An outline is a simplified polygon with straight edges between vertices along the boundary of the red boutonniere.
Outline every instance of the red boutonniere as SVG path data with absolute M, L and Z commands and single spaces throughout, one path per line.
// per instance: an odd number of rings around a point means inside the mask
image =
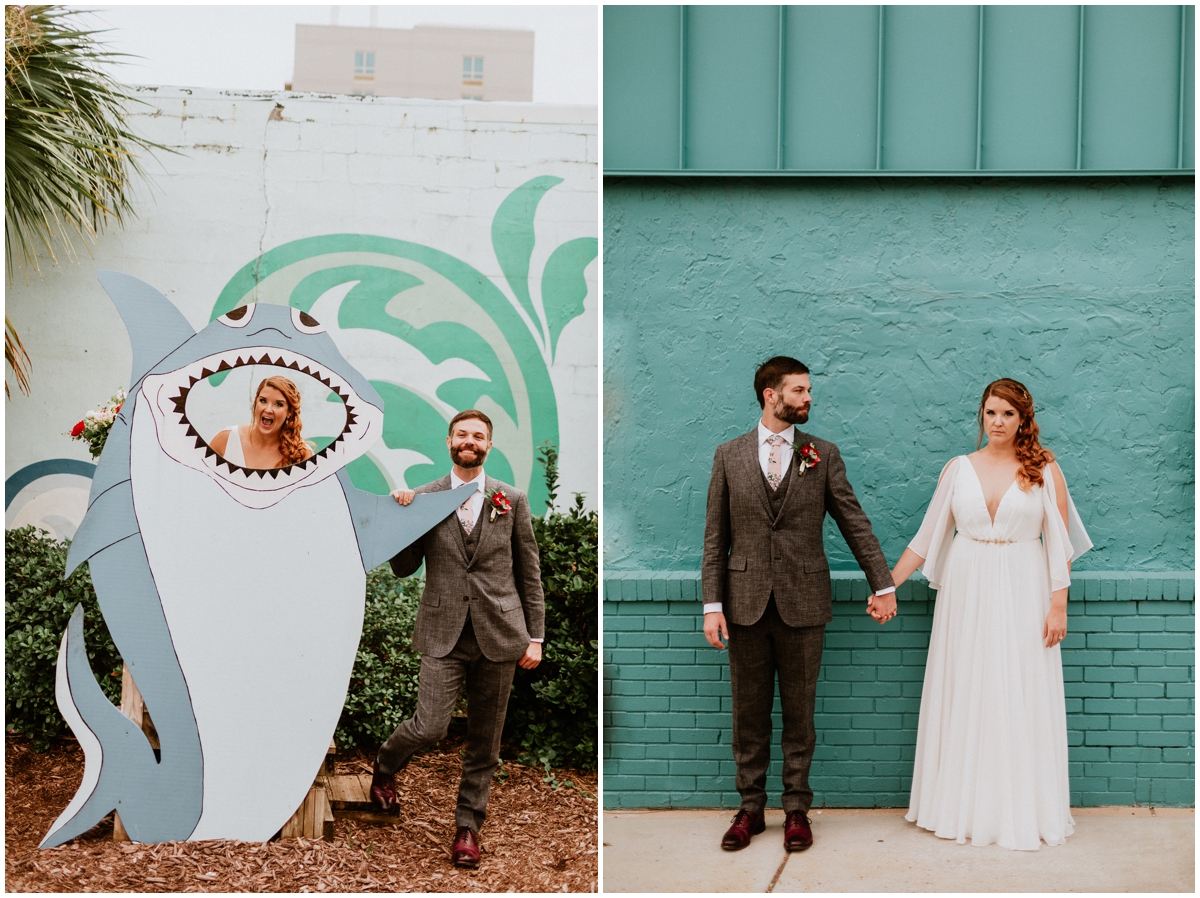
M 797 476 L 802 476 L 807 469 L 814 467 L 820 463 L 820 457 L 814 445 L 812 442 L 802 446 L 797 443 L 793 443 L 792 449 L 796 454 Z
M 511 502 L 502 490 L 497 490 L 490 494 L 485 496 L 490 508 L 489 522 L 494 522 L 497 516 L 501 516 L 506 514 L 511 510 L 512 506 Z

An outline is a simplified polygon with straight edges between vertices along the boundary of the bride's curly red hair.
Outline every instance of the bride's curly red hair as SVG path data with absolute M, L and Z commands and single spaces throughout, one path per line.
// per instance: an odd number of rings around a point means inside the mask
M 301 397 L 298 389 L 293 382 L 283 376 L 272 376 L 261 381 L 255 392 L 251 410 L 251 421 L 255 420 L 258 397 L 265 387 L 271 387 L 282 393 L 288 405 L 287 416 L 280 430 L 280 453 L 283 460 L 281 467 L 291 465 L 304 460 L 310 453 L 309 446 L 301 439 L 302 423 L 300 415 Z
M 1014 446 L 1020 466 L 1017 472 L 1017 478 L 1020 489 L 1027 492 L 1033 485 L 1041 485 L 1043 481 L 1043 469 L 1056 458 L 1051 451 L 1041 446 L 1039 439 L 1039 429 L 1034 416 L 1034 404 L 1030 394 L 1023 384 L 1010 378 L 1002 378 L 987 385 L 982 396 L 977 414 L 979 429 L 976 446 L 981 446 L 984 438 L 984 406 L 989 397 L 995 397 L 1009 403 L 1019 413 L 1020 421 L 1014 442 Z

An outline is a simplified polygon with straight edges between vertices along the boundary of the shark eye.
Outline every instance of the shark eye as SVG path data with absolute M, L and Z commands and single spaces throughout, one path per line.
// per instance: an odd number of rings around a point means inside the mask
M 217 319 L 227 326 L 237 328 L 242 328 L 248 325 L 253 316 L 255 305 L 252 303 L 232 310 Z
M 309 334 L 317 334 L 322 333 L 326 330 L 318 321 L 300 309 L 292 308 L 291 313 L 292 323 L 295 328 L 302 333 Z

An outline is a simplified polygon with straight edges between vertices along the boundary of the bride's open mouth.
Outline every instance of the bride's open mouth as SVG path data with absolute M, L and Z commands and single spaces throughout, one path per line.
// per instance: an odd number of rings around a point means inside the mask
M 239 349 L 230 349 L 206 357 L 174 371 L 146 378 L 142 389 L 154 413 L 160 445 L 176 461 L 215 477 L 231 495 L 240 494 L 240 501 L 247 501 L 243 490 L 275 494 L 269 499 L 251 499 L 246 503 L 260 506 L 277 501 L 293 487 L 323 479 L 362 454 L 374 438 L 374 431 L 382 422 L 382 411 L 359 397 L 355 391 L 343 378 L 311 358 L 287 349 L 264 345 Z M 344 403 L 345 416 L 340 430 L 328 444 L 303 461 L 277 468 L 259 469 L 236 465 L 217 453 L 189 419 L 187 412 L 188 395 L 196 384 L 216 374 L 252 365 L 287 369 L 319 381 Z M 257 415 L 255 421 L 265 429 L 277 429 L 279 423 L 273 411 Z

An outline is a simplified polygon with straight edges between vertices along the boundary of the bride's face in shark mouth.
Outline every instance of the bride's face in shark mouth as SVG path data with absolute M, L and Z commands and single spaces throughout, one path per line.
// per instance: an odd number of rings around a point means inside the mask
M 256 398 L 254 409 L 255 416 L 253 422 L 256 430 L 263 437 L 277 439 L 284 424 L 293 412 L 285 395 L 280 391 L 268 385 L 263 387 Z
M 167 455 L 186 466 L 211 476 L 229 495 L 243 505 L 260 509 L 275 504 L 297 487 L 319 482 L 364 453 L 381 431 L 383 411 L 361 398 L 343 378 L 314 360 L 291 350 L 267 346 L 256 346 L 218 352 L 166 374 L 147 376 L 140 390 L 153 415 L 160 445 Z M 256 469 L 235 465 L 216 453 L 187 416 L 187 394 L 206 377 L 250 365 L 268 365 L 304 374 L 320 382 L 344 403 L 344 422 L 330 444 L 303 461 L 273 469 Z M 253 426 L 258 433 L 276 439 L 290 409 L 282 392 L 267 385 L 255 397 Z

